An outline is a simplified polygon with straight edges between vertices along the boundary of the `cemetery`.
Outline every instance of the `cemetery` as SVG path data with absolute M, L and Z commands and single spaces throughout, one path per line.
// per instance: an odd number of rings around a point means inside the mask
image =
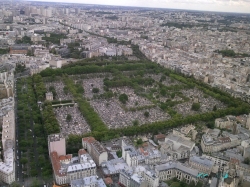
M 135 63 L 103 64 L 94 63 L 90 65 L 79 62 L 77 66 L 72 65 L 58 70 L 46 70 L 40 73 L 45 80 L 48 76 L 54 75 L 55 81 L 45 82 L 47 91 L 55 90 L 55 95 L 54 100 L 71 100 L 78 104 L 78 106 L 71 106 L 58 108 L 54 108 L 55 115 L 60 125 L 60 131 L 66 134 L 83 134 L 94 131 L 101 131 L 105 132 L 109 129 L 114 129 L 134 128 L 139 129 L 138 127 L 146 125 L 155 126 L 153 125 L 163 126 L 179 119 L 184 119 L 189 116 L 191 120 L 197 120 L 191 116 L 201 115 L 213 112 L 220 113 L 221 110 L 229 110 L 227 106 L 232 104 L 233 100 L 228 99 L 228 96 L 224 95 L 216 90 L 212 92 L 210 88 L 206 88 L 199 82 L 191 81 L 166 69 L 159 67 L 155 64 L 140 61 Z M 72 122 L 66 119 L 68 114 L 72 116 Z

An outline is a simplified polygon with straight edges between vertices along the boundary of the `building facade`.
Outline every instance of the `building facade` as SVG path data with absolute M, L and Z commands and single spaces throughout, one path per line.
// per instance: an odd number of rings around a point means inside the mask
M 175 161 L 171 161 L 169 162 L 165 163 L 167 164 L 158 165 L 155 167 L 156 173 L 159 177 L 159 178 L 160 181 L 164 181 L 169 180 L 173 178 L 177 178 L 178 180 L 183 181 L 187 183 L 189 183 L 192 181 L 194 181 L 196 185 L 198 182 L 198 178 L 197 178 L 199 171 L 195 169 L 188 167 L 184 165 L 179 162 Z

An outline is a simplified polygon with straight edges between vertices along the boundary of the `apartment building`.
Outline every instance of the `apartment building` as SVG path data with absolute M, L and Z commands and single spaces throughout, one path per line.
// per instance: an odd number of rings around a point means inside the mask
M 93 159 L 98 166 L 103 162 L 108 160 L 108 154 L 104 147 L 103 146 L 99 141 L 94 141 L 96 142 L 92 142 L 91 145 L 90 143 L 91 147 L 90 151 L 88 151 L 89 153 L 93 158 Z
M 194 181 L 196 185 L 198 181 L 198 180 L 197 176 L 199 172 L 197 169 L 194 169 L 182 164 L 182 163 L 175 161 L 171 161 L 164 164 L 158 165 L 155 167 L 156 173 L 159 177 L 160 182 L 161 181 L 164 181 L 169 180 L 176 177 L 177 179 L 181 181 L 185 181 L 187 183 L 191 183 L 189 182 Z
M 209 174 L 211 173 L 214 163 L 215 162 L 211 159 L 210 159 L 203 157 L 197 156 L 193 156 L 191 157 L 190 157 L 189 161 L 189 165 L 193 168 L 198 170 L 199 172 Z
M 0 162 L 0 180 L 8 184 L 10 184 L 15 181 L 15 165 L 14 158 L 15 160 L 14 153 L 15 131 L 15 119 L 14 112 L 15 111 L 11 110 L 4 116 L 3 115 L 2 135 L 2 139 L 3 157 L 3 161 Z
M 108 154 L 107 152 L 101 143 L 93 138 L 94 137 L 87 137 L 82 139 L 82 144 L 84 149 L 87 149 L 87 151 L 91 156 L 95 162 L 98 166 L 103 162 L 107 161 L 108 159 Z
M 122 186 L 141 187 L 158 187 L 159 185 L 159 178 L 154 170 L 147 170 L 145 167 L 141 166 L 137 166 L 135 169 L 129 168 L 121 170 L 120 174 L 119 175 L 119 184 Z
M 67 184 L 71 183 L 71 181 L 78 179 L 80 179 L 96 175 L 96 165 L 90 155 L 86 153 L 87 152 L 83 150 L 79 150 L 78 157 L 72 157 L 72 155 L 71 154 L 67 155 L 63 155 L 59 156 L 55 151 L 50 154 L 50 156 L 54 173 L 54 177 L 57 184 L 61 185 L 63 184 Z
M 236 136 L 232 134 L 226 132 L 219 137 L 220 130 L 218 129 L 210 129 L 207 133 L 202 136 L 201 143 L 201 147 L 203 151 L 203 152 L 207 153 L 218 152 L 222 150 L 228 149 L 234 147 L 235 147 L 241 144 L 241 140 Z
M 172 133 L 171 133 L 166 137 L 164 142 L 159 142 L 161 143 L 161 147 L 160 149 L 161 153 L 166 155 L 170 155 L 171 159 L 176 160 L 180 159 L 189 158 L 190 154 L 193 150 L 195 147 L 195 143 L 189 140 L 191 139 L 187 138 L 184 138 L 186 137 L 182 136 Z
M 106 187 L 105 183 L 104 183 L 103 179 L 99 178 L 96 176 L 89 176 L 91 177 L 86 177 L 84 178 L 71 181 L 71 187 Z
M 53 152 L 55 152 L 59 155 L 57 156 L 66 155 L 66 141 L 64 137 L 60 134 L 52 134 L 48 136 L 48 142 L 49 154 Z

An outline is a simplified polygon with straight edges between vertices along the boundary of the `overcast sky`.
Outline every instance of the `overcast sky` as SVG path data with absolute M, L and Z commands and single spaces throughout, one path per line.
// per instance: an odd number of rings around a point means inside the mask
M 230 12 L 235 12 L 250 13 L 250 0 L 32 0 L 35 1 L 60 2 L 64 2 L 92 4 L 113 5 L 132 6 L 149 7 L 170 8 L 184 9 L 199 10 L 217 11 Z

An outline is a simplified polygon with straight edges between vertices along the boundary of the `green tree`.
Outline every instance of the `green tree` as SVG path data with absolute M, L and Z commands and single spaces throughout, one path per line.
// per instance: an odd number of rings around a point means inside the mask
M 171 96 L 172 100 L 175 96 L 175 93 L 172 93 Z
M 162 75 L 160 79 L 160 82 L 162 82 L 166 80 L 166 76 L 164 75 Z
M 122 156 L 122 151 L 120 150 L 116 152 L 117 155 L 120 159 Z
M 215 126 L 214 121 L 210 121 L 212 122 L 209 122 L 205 125 L 209 128 L 214 129 Z
M 25 164 L 24 165 L 28 162 L 28 160 L 26 157 L 22 157 L 20 160 L 21 164 Z
M 149 113 L 150 112 L 146 111 L 145 110 L 144 115 L 147 119 L 149 117 Z
M 217 110 L 217 106 L 215 105 L 214 104 L 213 111 L 216 111 Z
M 56 52 L 55 48 L 52 48 L 50 51 L 50 53 L 56 54 Z
M 198 111 L 200 108 L 200 103 L 193 103 L 191 109 L 195 111 Z
M 167 91 L 163 86 L 160 90 L 160 94 L 163 96 L 166 96 L 167 92 Z
M 13 184 L 12 182 L 10 186 L 13 187 L 21 187 L 21 185 L 16 182 L 13 182 Z
M 179 182 L 173 182 L 170 187 L 181 187 Z
M 236 55 L 236 53 L 232 50 L 227 49 L 225 50 L 220 50 L 214 51 L 220 53 L 224 56 L 223 57 L 225 56 L 228 57 L 235 57 Z
M 34 56 L 33 52 L 31 51 L 33 50 L 28 50 L 26 55 L 29 56 Z
M 41 185 L 41 183 L 36 179 L 34 179 L 31 184 L 31 187 L 40 187 Z
M 199 181 L 198 182 L 195 187 L 202 187 L 203 186 L 203 182 Z M 191 187 L 191 186 L 190 185 L 190 187 Z
M 137 140 L 136 143 L 138 145 L 142 145 L 143 143 L 142 139 L 141 138 Z
M 94 93 L 99 93 L 99 88 L 93 88 L 92 91 Z
M 69 114 L 67 114 L 66 121 L 69 122 L 72 120 L 72 116 Z
M 121 94 L 119 97 L 119 101 L 124 104 L 126 104 L 126 103 L 128 100 L 128 96 L 125 94 Z
M 66 86 L 64 86 L 63 90 L 66 95 L 68 94 L 68 87 Z
M 9 48 L 7 49 L 0 49 L 0 54 L 5 54 L 9 53 Z
M 244 159 L 244 163 L 249 165 L 250 163 L 250 158 L 248 157 Z
M 137 120 L 135 120 L 131 123 L 133 123 L 133 126 L 138 126 L 139 125 L 139 121 Z

